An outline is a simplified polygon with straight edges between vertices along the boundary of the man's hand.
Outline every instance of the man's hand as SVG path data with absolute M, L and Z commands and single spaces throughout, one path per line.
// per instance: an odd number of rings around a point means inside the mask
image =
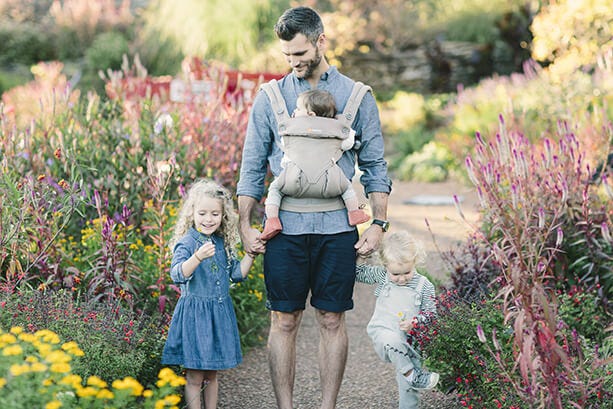
M 383 231 L 380 226 L 376 225 L 372 225 L 366 229 L 357 242 L 354 247 L 359 255 L 364 257 L 369 256 L 376 250 L 377 250 L 380 244 L 383 237 Z
M 241 229 L 240 234 L 244 249 L 247 254 L 254 256 L 265 253 L 265 242 L 260 239 L 260 231 L 255 228 L 251 227 L 247 229 Z
M 239 232 L 245 252 L 253 257 L 265 253 L 265 241 L 260 239 L 260 231 L 251 226 L 250 222 L 252 210 L 257 202 L 254 198 L 247 196 L 239 196 L 238 199 L 239 221 Z

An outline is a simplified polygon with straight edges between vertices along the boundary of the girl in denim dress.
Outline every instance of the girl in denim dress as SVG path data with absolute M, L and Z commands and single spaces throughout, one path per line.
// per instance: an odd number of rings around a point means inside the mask
M 238 241 L 238 217 L 234 210 L 232 198 L 227 189 L 210 180 L 200 180 L 195 182 L 188 192 L 179 214 L 171 244 L 173 251 L 170 276 L 174 282 L 180 284 L 181 294 L 174 311 L 162 357 L 162 365 L 182 365 L 186 371 L 185 401 L 188 408 L 201 409 L 201 390 L 205 385 L 204 397 L 206 409 L 216 408 L 218 397 L 217 371 L 237 366 L 242 360 L 240 341 L 234 307 L 229 293 L 230 281 L 239 282 L 245 278 L 254 261 L 247 253 L 241 260 L 237 259 L 234 248 Z

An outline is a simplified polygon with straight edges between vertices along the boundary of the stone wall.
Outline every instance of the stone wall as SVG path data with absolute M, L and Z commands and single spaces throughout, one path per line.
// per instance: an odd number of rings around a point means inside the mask
M 433 42 L 404 50 L 396 50 L 391 53 L 385 54 L 381 52 L 373 51 L 366 53 L 354 53 L 343 56 L 342 61 L 342 71 L 353 78 L 371 85 L 376 91 L 383 92 L 401 89 L 411 92 L 427 93 L 438 92 L 454 92 L 459 84 L 469 85 L 477 82 L 481 78 L 491 75 L 494 71 L 495 62 L 492 57 L 492 51 L 486 47 L 466 42 L 433 41 Z

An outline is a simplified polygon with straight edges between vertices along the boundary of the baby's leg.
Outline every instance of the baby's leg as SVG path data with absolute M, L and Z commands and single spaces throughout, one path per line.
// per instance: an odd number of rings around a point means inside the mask
M 347 188 L 343 194 L 342 193 L 342 198 L 348 211 L 349 224 L 354 226 L 359 224 L 364 223 L 371 218 L 361 209 L 359 209 L 359 204 L 356 193 L 350 183 Z
M 266 221 L 265 224 L 264 229 L 260 237 L 264 240 L 269 240 L 283 230 L 279 217 L 279 208 L 283 196 L 279 187 L 279 178 L 277 178 L 270 184 L 265 206 Z

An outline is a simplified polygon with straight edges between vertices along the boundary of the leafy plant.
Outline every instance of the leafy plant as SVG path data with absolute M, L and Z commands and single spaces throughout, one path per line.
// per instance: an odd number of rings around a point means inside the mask
M 611 202 L 601 203 L 589 193 L 590 171 L 583 164 L 583 157 L 577 138 L 567 128 L 561 127 L 558 136 L 559 143 L 553 145 L 547 138 L 540 149 L 530 143 L 526 137 L 518 133 L 507 133 L 501 117 L 500 130 L 494 139 L 487 142 L 478 134 L 474 156 L 468 157 L 466 161 L 469 176 L 475 185 L 480 199 L 487 230 L 482 237 L 501 269 L 503 278 L 498 296 L 501 298 L 505 322 L 513 326 L 513 351 L 522 381 L 514 383 L 515 391 L 527 404 L 563 408 L 567 398 L 569 404 L 584 406 L 597 390 L 601 390 L 605 381 L 601 371 L 594 370 L 607 363 L 594 354 L 587 362 L 575 358 L 576 354 L 582 355 L 580 342 L 570 343 L 560 324 L 558 312 L 560 301 L 555 290 L 555 283 L 566 279 L 573 266 L 558 268 L 565 239 L 576 227 L 591 220 L 576 221 L 573 208 L 608 209 Z M 592 253 L 590 257 L 596 268 L 610 265 L 609 256 L 597 257 Z M 595 245 L 606 246 L 609 238 L 604 235 L 592 238 Z M 609 210 L 599 222 L 608 227 L 611 223 Z M 513 367 L 507 365 L 507 371 L 511 372 Z M 585 211 L 584 216 L 593 214 Z
M 107 382 L 97 375 L 91 375 L 85 378 L 72 372 L 72 364 L 87 355 L 75 341 L 63 342 L 56 332 L 45 329 L 29 332 L 18 326 L 14 326 L 7 333 L 0 328 L 0 349 L 4 358 L 0 361 L 0 404 L 6 409 L 22 409 L 35 407 L 48 409 L 67 408 L 98 408 L 119 407 L 142 408 L 178 408 L 181 397 L 174 392 L 178 387 L 185 384 L 185 379 L 178 376 L 169 368 L 164 368 L 159 371 L 156 384 L 147 389 L 133 377 L 129 376 Z M 34 389 L 38 393 L 30 393 Z

